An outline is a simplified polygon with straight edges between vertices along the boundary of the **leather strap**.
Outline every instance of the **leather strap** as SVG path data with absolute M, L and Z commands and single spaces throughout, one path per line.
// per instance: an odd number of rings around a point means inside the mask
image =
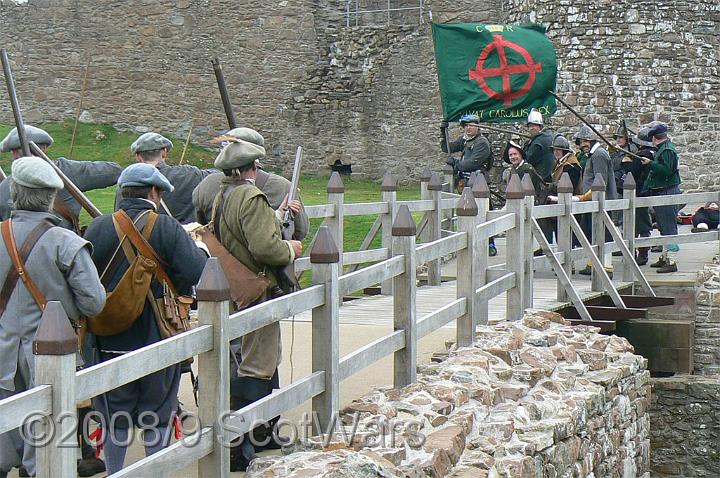
M 131 258 L 127 255 L 127 251 L 124 247 L 124 242 L 127 236 L 120 230 L 118 226 L 114 223 L 119 242 L 110 260 L 100 276 L 101 282 L 106 290 L 110 282 L 123 260 L 124 256 L 119 253 L 122 248 L 126 253 L 125 256 L 130 264 L 134 258 L 134 252 Z M 147 210 L 137 216 L 134 221 L 135 227 L 140 230 L 144 228 L 147 224 L 151 211 Z M 157 216 L 155 215 L 147 231 L 143 231 L 144 236 L 147 232 L 146 238 L 148 239 Z
M 176 294 L 175 286 L 167 274 L 163 266 L 163 261 L 157 254 L 148 241 L 137 229 L 128 215 L 122 209 L 113 213 L 112 217 L 114 222 L 121 230 L 140 254 L 157 262 L 156 276 L 162 281 L 166 282 L 171 291 Z M 150 213 L 146 227 L 153 226 L 157 215 L 156 213 Z
M 47 300 L 25 269 L 25 261 L 36 243 L 43 234 L 53 227 L 50 223 L 44 221 L 33 229 L 23 245 L 22 252 L 22 257 L 17 248 L 12 227 L 12 221 L 9 219 L 1 224 L 0 228 L 5 245 L 13 264 L 13 269 L 14 273 L 9 273 L 3 286 L 2 307 L 1 316 L 4 311 L 14 288 L 18 278 L 20 278 L 42 312 L 44 310 Z M 4 294 L 8 287 L 10 292 L 6 299 Z M 8 284 L 8 280 L 13 281 L 12 287 Z M 10 275 L 15 275 L 14 280 Z
M 53 210 L 61 216 L 72 224 L 73 230 L 76 234 L 80 234 L 79 216 L 73 213 L 66 201 L 58 196 L 57 195 L 53 203 Z

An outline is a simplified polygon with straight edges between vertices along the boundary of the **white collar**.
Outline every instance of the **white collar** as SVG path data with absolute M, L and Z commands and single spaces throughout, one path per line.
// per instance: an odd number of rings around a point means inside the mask
M 600 143 L 596 141 L 592 147 L 591 148 L 589 152 L 590 154 L 594 154 L 595 151 L 600 147 Z
M 157 205 L 155 203 L 148 199 L 144 198 L 138 198 L 140 199 L 144 201 L 145 201 L 153 206 L 153 209 L 156 213 L 157 211 Z

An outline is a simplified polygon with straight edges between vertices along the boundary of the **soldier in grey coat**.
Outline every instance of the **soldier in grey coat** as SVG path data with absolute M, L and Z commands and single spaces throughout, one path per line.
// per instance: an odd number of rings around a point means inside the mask
M 192 203 L 196 212 L 197 222 L 204 225 L 210 223 L 215 198 L 222 187 L 222 179 L 226 176 L 219 172 L 207 176 L 195 189 L 192 193 Z M 279 209 L 291 189 L 291 182 L 282 176 L 258 169 L 255 184 L 263 193 L 274 210 Z M 299 210 L 295 215 L 293 239 L 302 241 L 306 236 L 309 229 L 309 219 L 301 203 L 299 193 L 297 206 Z M 253 141 L 262 146 L 265 142 L 261 135 L 255 131 L 248 128 L 236 128 L 227 132 L 226 135 L 249 141 Z
M 582 184 L 582 193 L 587 194 L 590 190 L 596 176 L 600 174 L 605 182 L 606 186 L 606 199 L 610 200 L 618 198 L 615 180 L 612 160 L 607 150 L 602 147 L 596 134 L 586 125 L 582 125 L 576 134 L 575 138 L 581 149 L 588 157 L 583 171 Z M 587 213 L 581 221 L 585 235 L 590 239 L 592 230 L 590 215 Z M 607 272 L 611 273 L 613 269 L 611 256 L 608 252 L 602 259 Z M 579 274 L 586 275 L 591 275 L 591 265 L 589 262 L 585 268 L 579 271 Z M 605 239 L 609 241 L 609 236 Z M 610 235 L 606 232 L 606 236 Z
M 115 184 L 122 170 L 121 166 L 114 162 L 98 161 L 75 161 L 61 157 L 53 161 L 63 173 L 82 191 L 106 188 Z M 61 218 L 60 226 L 74 231 L 79 234 L 79 226 L 78 219 L 81 207 L 67 190 L 63 189 L 58 192 L 56 200 L 53 205 L 53 212 Z M 13 208 L 10 192 L 13 177 L 0 183 L 0 220 L 4 220 L 10 217 L 10 213 Z M 45 152 L 53 143 L 53 139 L 48 133 L 41 129 L 30 125 L 25 125 L 26 136 Z M 0 142 L 0 152 L 11 152 L 14 160 L 23 155 L 16 127 Z
M 12 169 L 14 180 L 11 184 L 11 196 L 17 208 L 10 213 L 13 233 L 18 249 L 22 249 L 27 237 L 42 232 L 25 262 L 27 275 L 32 279 L 48 301 L 60 301 L 70 320 L 75 322 L 82 316 L 94 316 L 103 309 L 106 295 L 91 257 L 91 244 L 63 227 L 59 227 L 60 219 L 51 213 L 51 206 L 58 191 L 63 188 L 63 183 L 55 171 L 44 160 L 34 157 L 22 157 L 13 162 Z M 5 307 L 0 314 L 0 400 L 32 388 L 35 384 L 32 342 L 38 328 L 42 311 L 22 282 L 18 281 L 11 293 Z M 15 430 L 0 435 L 0 477 L 5 477 L 12 468 L 23 465 L 29 476 L 35 476 L 35 450 L 22 442 L 19 432 Z M 0 254 L 0 277 L 6 277 L 13 267 L 9 253 Z
M 218 170 L 213 169 L 203 170 L 191 165 L 167 165 L 166 160 L 169 152 L 173 146 L 172 141 L 157 133 L 149 132 L 140 136 L 131 146 L 131 150 L 137 161 L 155 166 L 169 181 L 173 185 L 174 190 L 163 195 L 163 201 L 169 212 L 161 206 L 159 213 L 169 213 L 183 225 L 194 221 L 196 216 L 192 201 L 192 192 L 204 178 Z M 120 199 L 118 188 L 116 199 L 116 207 Z

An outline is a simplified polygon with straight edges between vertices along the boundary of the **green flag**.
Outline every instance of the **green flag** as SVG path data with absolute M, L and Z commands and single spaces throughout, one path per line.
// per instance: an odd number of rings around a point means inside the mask
M 555 91 L 557 67 L 556 57 L 553 45 L 545 35 L 545 27 L 540 25 L 489 25 L 471 23 L 433 24 L 432 29 L 444 120 L 454 121 L 467 112 L 478 114 L 483 122 L 512 122 L 525 121 L 531 108 L 536 108 L 545 116 L 551 116 L 556 110 L 555 99 L 547 91 Z

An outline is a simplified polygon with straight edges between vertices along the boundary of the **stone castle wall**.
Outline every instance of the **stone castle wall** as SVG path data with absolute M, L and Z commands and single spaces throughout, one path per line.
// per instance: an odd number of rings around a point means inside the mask
M 607 132 L 613 131 L 621 114 L 634 123 L 658 118 L 669 122 L 680 153 L 686 189 L 707 188 L 720 183 L 720 172 L 711 164 L 720 143 L 718 52 L 719 9 L 715 0 L 606 3 L 587 0 L 494 0 L 487 2 L 432 0 L 425 3 L 424 23 L 419 24 L 417 11 L 408 13 L 403 26 L 371 25 L 345 28 L 345 2 L 296 0 L 242 4 L 225 0 L 50 1 L 46 0 L 0 0 L 1 40 L 10 53 L 20 97 L 28 122 L 73 118 L 80 94 L 84 67 L 89 62 L 88 91 L 83 105 L 94 121 L 111 123 L 123 129 L 156 130 L 184 138 L 192 121 L 194 141 L 204 142 L 226 126 L 209 59 L 220 56 L 240 124 L 257 128 L 266 136 L 270 165 L 288 171 L 296 144 L 305 146 L 307 172 L 327 172 L 327 165 L 339 161 L 352 165 L 354 174 L 378 179 L 387 168 L 402 178 L 416 179 L 425 166 L 439 168 L 443 164 L 437 141 L 440 107 L 428 13 L 438 22 L 476 21 L 497 23 L 529 20 L 550 23 L 550 36 L 558 52 L 560 71 L 558 91 Z M 554 129 L 565 131 L 576 128 L 577 121 L 561 108 L 552 121 Z M 0 105 L 0 121 L 13 121 L 7 102 Z M 490 139 L 498 149 L 506 138 L 491 134 Z
M 653 477 L 661 478 L 670 477 L 713 477 L 720 476 L 720 444 L 717 437 L 720 432 L 720 385 L 716 377 L 705 377 L 689 375 L 679 375 L 671 378 L 652 378 L 652 397 L 650 437 L 651 441 L 651 473 Z

